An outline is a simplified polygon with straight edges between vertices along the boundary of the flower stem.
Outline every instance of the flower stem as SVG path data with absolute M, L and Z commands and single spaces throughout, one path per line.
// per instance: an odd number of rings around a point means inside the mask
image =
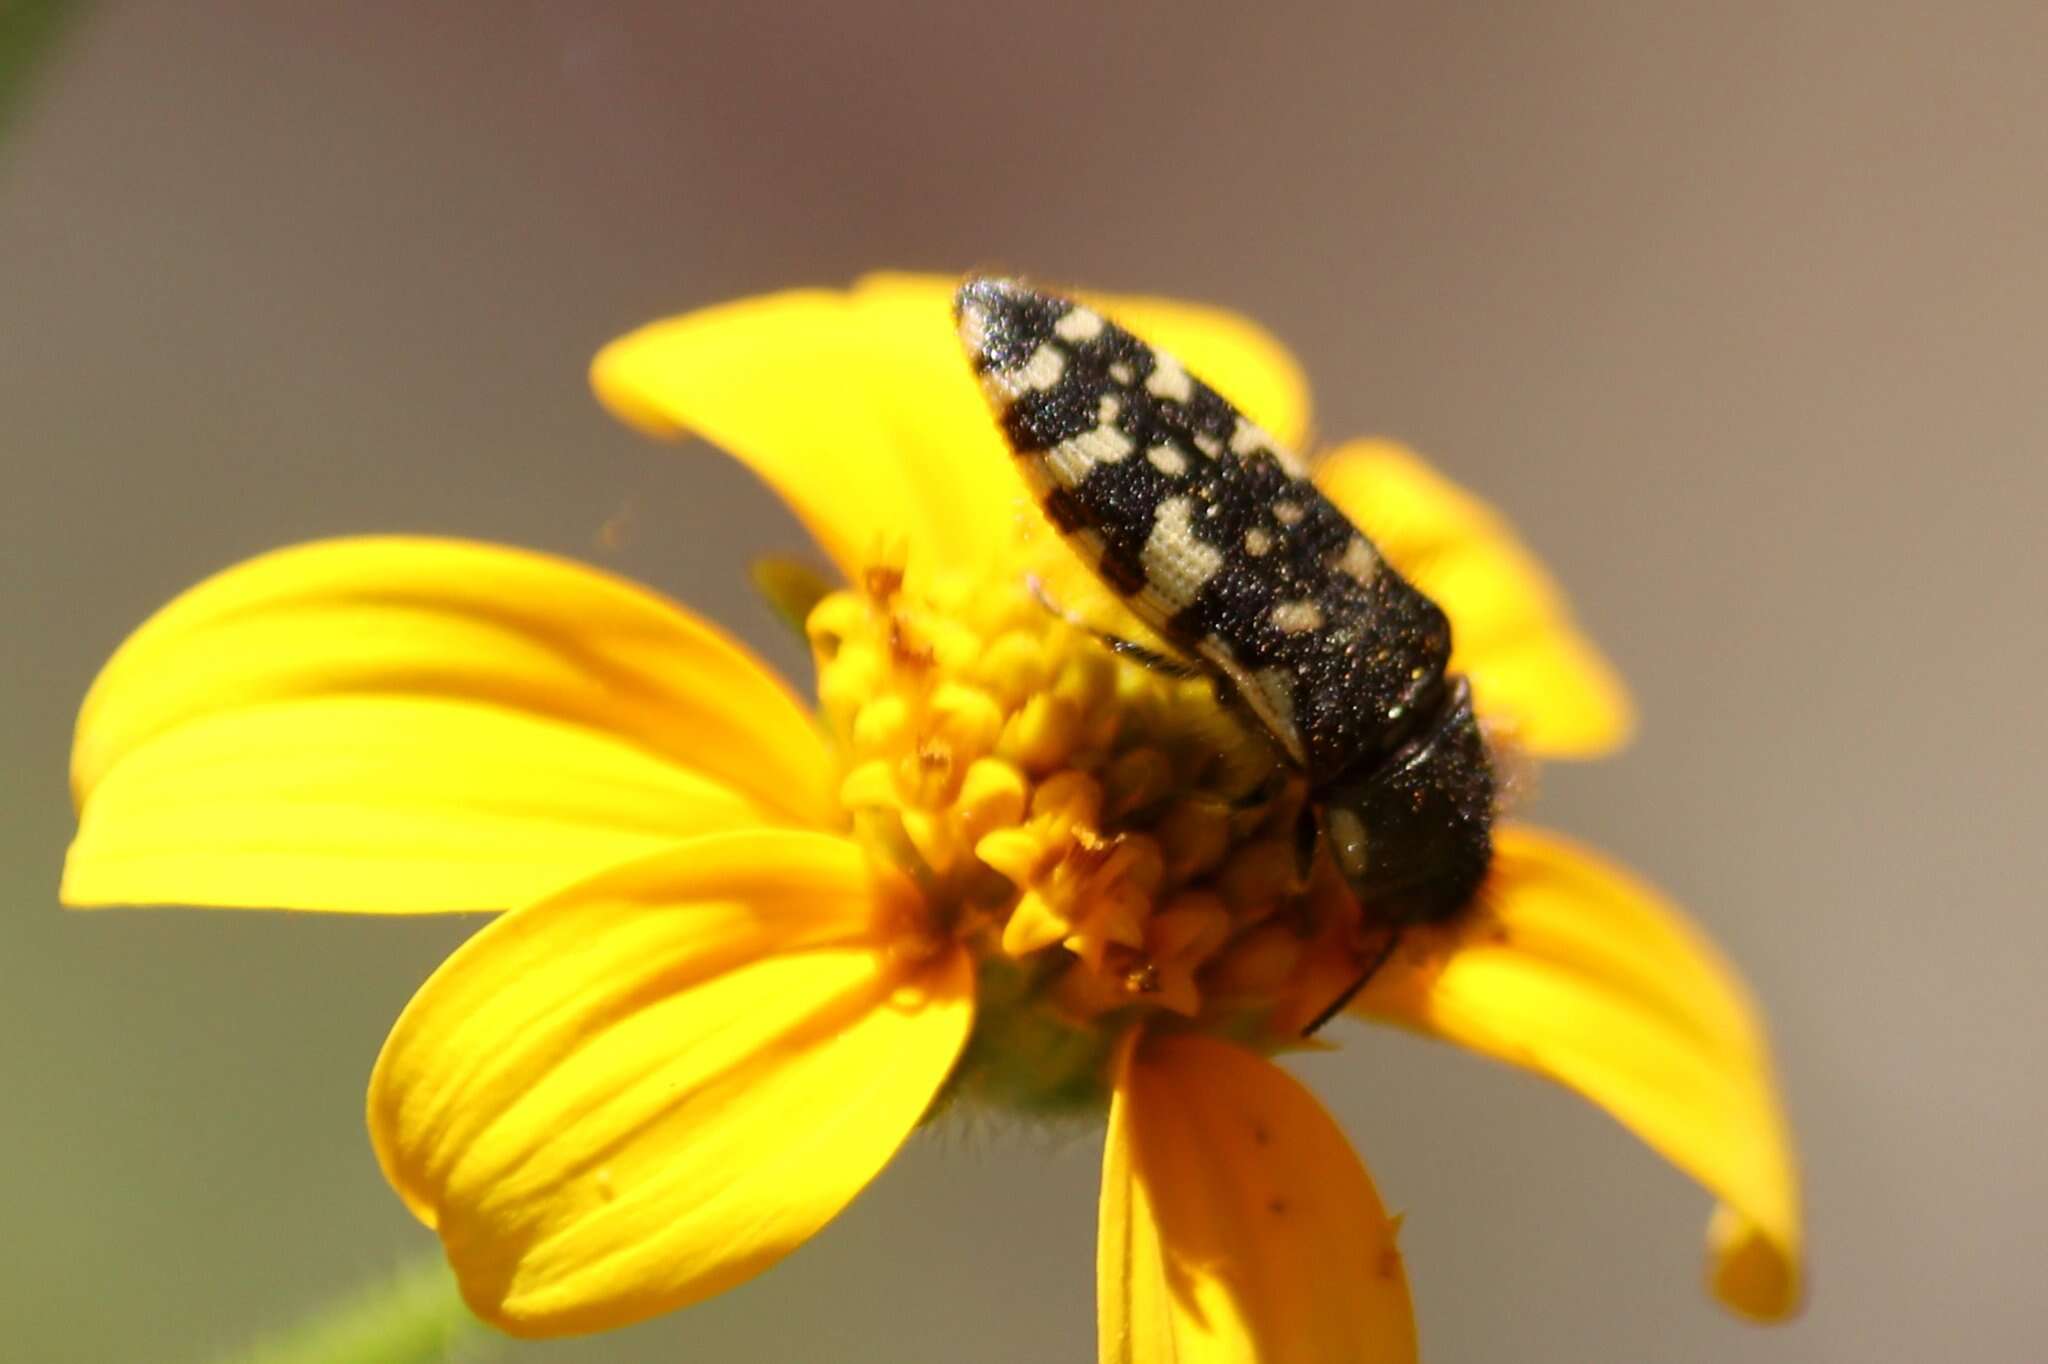
M 0 0 L 0 133 L 4 131 L 32 71 L 47 54 L 53 41 L 84 8 L 73 0 Z
M 222 1364 L 450 1364 L 454 1361 L 476 1364 L 490 1351 L 489 1339 L 462 1302 L 439 1254 L 391 1273 L 347 1299 L 259 1343 L 228 1356 Z

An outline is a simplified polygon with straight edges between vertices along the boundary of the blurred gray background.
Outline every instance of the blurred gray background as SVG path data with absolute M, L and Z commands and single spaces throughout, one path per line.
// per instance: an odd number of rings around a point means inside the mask
M 2048 21 L 2035 6 L 1816 4 L 1633 14 L 1618 6 L 1269 8 L 1214 4 L 1111 15 L 1068 0 L 995 8 L 887 4 L 326 6 L 250 3 L 104 5 L 70 35 L 0 151 L 0 460 L 4 460 L 4 929 L 0 929 L 0 1353 L 24 1360 L 192 1361 L 294 1317 L 429 1243 L 378 1179 L 361 1127 L 362 1086 L 384 1031 L 413 988 L 474 922 L 57 910 L 69 723 L 97 664 L 171 593 L 248 554 L 314 535 L 400 529 L 498 539 L 592 558 L 689 600 L 797 671 L 807 664 L 744 584 L 748 556 L 801 543 L 793 521 L 740 471 L 699 450 L 648 446 L 601 414 L 582 381 L 593 348 L 644 319 L 733 296 L 883 267 L 1016 267 L 1049 278 L 1215 299 L 1259 317 L 1294 346 L 1315 380 L 1322 433 L 1398 435 L 1515 515 L 1637 689 L 1646 725 L 1619 761 L 1547 772 L 1537 818 L 1616 851 L 1687 903 L 1744 966 L 1771 1015 L 1809 1180 L 1813 1300 L 1801 1322 L 1764 1332 L 1726 1318 L 1697 1287 L 1705 1197 L 1561 1091 L 1418 1041 L 1364 1033 L 1305 1067 L 1397 1205 L 1431 1361 L 2038 1359 L 2044 1219 L 2045 740 L 2043 361 L 2048 354 Z M 1092 1359 L 1094 1135 L 926 1135 L 839 1223 L 771 1275 L 698 1309 L 616 1336 L 507 1350 L 514 1361 Z

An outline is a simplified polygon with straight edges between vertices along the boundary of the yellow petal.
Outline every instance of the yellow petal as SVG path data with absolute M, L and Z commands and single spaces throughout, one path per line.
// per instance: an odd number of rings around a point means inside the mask
M 772 812 L 720 785 L 602 733 L 492 707 L 408 697 L 338 696 L 242 708 L 193 719 L 130 751 L 93 789 L 67 860 L 61 896 L 71 905 L 170 904 L 392 913 L 504 908 L 522 904 L 602 868 L 655 852 L 693 834 L 767 824 Z
M 934 953 L 913 939 L 915 893 L 871 881 L 857 847 L 827 834 L 767 830 L 703 838 L 498 919 L 455 953 L 421 989 L 392 1032 L 372 1078 L 368 1117 L 380 1163 L 409 1206 L 439 1232 L 470 1307 L 487 1320 L 518 1335 L 553 1335 L 613 1328 L 700 1300 L 761 1272 L 816 1232 L 874 1177 L 925 1112 L 956 1061 L 972 1020 L 971 965 L 957 948 Z
M 82 823 L 67 866 L 64 895 L 71 904 L 178 903 L 380 911 L 497 908 L 525 902 L 594 871 L 711 829 L 832 819 L 827 760 L 807 716 L 783 686 L 733 642 L 663 599 L 587 568 L 516 550 L 435 540 L 362 538 L 284 549 L 229 570 L 175 599 L 122 645 L 91 689 L 79 718 L 72 777 Z
M 1353 1010 L 1421 1031 L 1556 1079 L 1597 1104 L 1716 1195 L 1722 1205 L 1709 1232 L 1713 1288 L 1727 1305 L 1753 1318 L 1778 1318 L 1797 1308 L 1802 1232 L 1797 1177 L 1765 1040 L 1753 1005 L 1731 967 L 1679 912 L 1627 874 L 1572 844 L 1525 829 L 1503 829 L 1480 913 L 1458 931 L 1434 962 L 1408 971 L 1389 965 L 1363 993 Z
M 780 495 L 849 578 L 904 536 L 946 564 L 973 569 L 1016 542 L 1018 519 L 1037 517 L 961 352 L 950 310 L 956 278 L 882 274 L 847 290 L 800 290 L 744 300 L 651 324 L 607 346 L 593 362 L 592 382 L 600 398 L 621 418 L 660 438 L 697 434 L 744 462 Z M 1306 419 L 1305 388 L 1286 351 L 1250 324 L 1221 311 L 1148 299 L 1101 300 L 1101 304 L 1189 365 L 1284 438 L 1298 434 Z
M 1340 1131 L 1309 1093 L 1276 1065 L 1224 1042 L 1188 1034 L 1145 1038 L 1121 1050 L 1105 1151 L 1098 1267 L 1101 1360 L 1106 1364 L 1390 1364 L 1416 1358 L 1412 1310 L 1395 1232 L 1368 1175 Z
M 1376 542 L 1390 563 L 1442 606 L 1453 625 L 1454 667 L 1472 678 L 1476 706 L 1488 721 L 1504 725 L 1515 743 L 1538 757 L 1595 757 L 1626 742 L 1634 721 L 1625 686 L 1595 646 L 1577 631 L 1564 598 L 1544 568 L 1493 509 L 1435 472 L 1403 447 L 1380 441 L 1359 441 L 1338 448 L 1319 466 L 1317 484 Z

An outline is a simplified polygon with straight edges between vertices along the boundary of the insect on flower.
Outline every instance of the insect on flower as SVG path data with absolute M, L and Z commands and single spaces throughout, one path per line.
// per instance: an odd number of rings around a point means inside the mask
M 1311 1031 L 1336 1012 L 1384 960 L 1403 926 L 1449 919 L 1473 901 L 1491 863 L 1495 770 L 1464 679 L 1447 673 L 1452 634 L 1444 612 L 1384 561 L 1372 542 L 1311 482 L 1299 460 L 1176 361 L 1082 304 L 1005 280 L 977 278 L 962 287 L 955 302 L 962 338 L 1022 472 L 1055 529 L 1135 615 L 1211 678 L 1223 702 L 1254 720 L 1309 788 L 1304 817 L 1316 821 L 1351 891 L 1390 930 L 1378 961 L 1311 1024 Z M 1112 639 L 1120 651 L 1148 656 L 1144 647 Z
M 1413 1364 L 1417 1334 L 1398 1228 L 1341 1128 L 1283 1064 L 1318 1009 L 1423 1034 L 1564 1084 L 1604 1109 L 1718 1200 L 1707 1238 L 1713 1292 L 1743 1315 L 1777 1319 L 1798 1306 L 1802 1235 L 1797 1175 L 1759 1016 L 1734 972 L 1680 910 L 1599 854 L 1494 810 L 1494 764 L 1474 713 L 1534 759 L 1599 756 L 1627 733 L 1627 693 L 1506 522 L 1399 446 L 1363 440 L 1330 451 L 1310 488 L 1281 448 L 1307 426 L 1307 394 L 1284 350 L 1249 323 L 1194 305 L 1131 297 L 1105 309 L 1164 347 L 1154 351 L 1083 307 L 1007 283 L 880 275 L 846 290 L 792 290 L 655 322 L 607 346 L 592 368 L 600 398 L 651 435 L 707 437 L 780 491 L 839 573 L 802 614 L 816 672 L 814 704 L 686 606 L 594 568 L 512 547 L 424 537 L 354 537 L 266 553 L 179 595 L 118 649 L 82 706 L 72 774 L 81 816 L 62 891 L 72 905 L 188 904 L 380 913 L 502 910 L 435 970 L 394 1025 L 371 1076 L 366 1114 L 378 1163 L 406 1206 L 440 1236 L 466 1301 L 483 1320 L 521 1337 L 605 1331 L 703 1300 L 769 1269 L 845 1209 L 920 1125 L 968 1106 L 1035 1119 L 1102 1118 L 1096 1333 L 1103 1364 L 1200 1360 Z M 1030 583 L 1083 615 L 1113 591 L 1164 654 L 1149 657 L 1033 600 Z M 1005 450 L 957 340 L 962 328 L 1017 454 Z M 1265 423 L 1265 435 L 1165 355 L 1179 353 Z

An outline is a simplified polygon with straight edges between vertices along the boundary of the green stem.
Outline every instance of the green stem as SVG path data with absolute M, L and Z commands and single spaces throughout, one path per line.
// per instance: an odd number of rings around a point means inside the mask
M 438 1256 L 400 1269 L 346 1300 L 271 1338 L 229 1356 L 224 1364 L 450 1364 L 454 1361 L 477 1364 L 489 1349 L 490 1340 L 462 1302 L 443 1260 Z

